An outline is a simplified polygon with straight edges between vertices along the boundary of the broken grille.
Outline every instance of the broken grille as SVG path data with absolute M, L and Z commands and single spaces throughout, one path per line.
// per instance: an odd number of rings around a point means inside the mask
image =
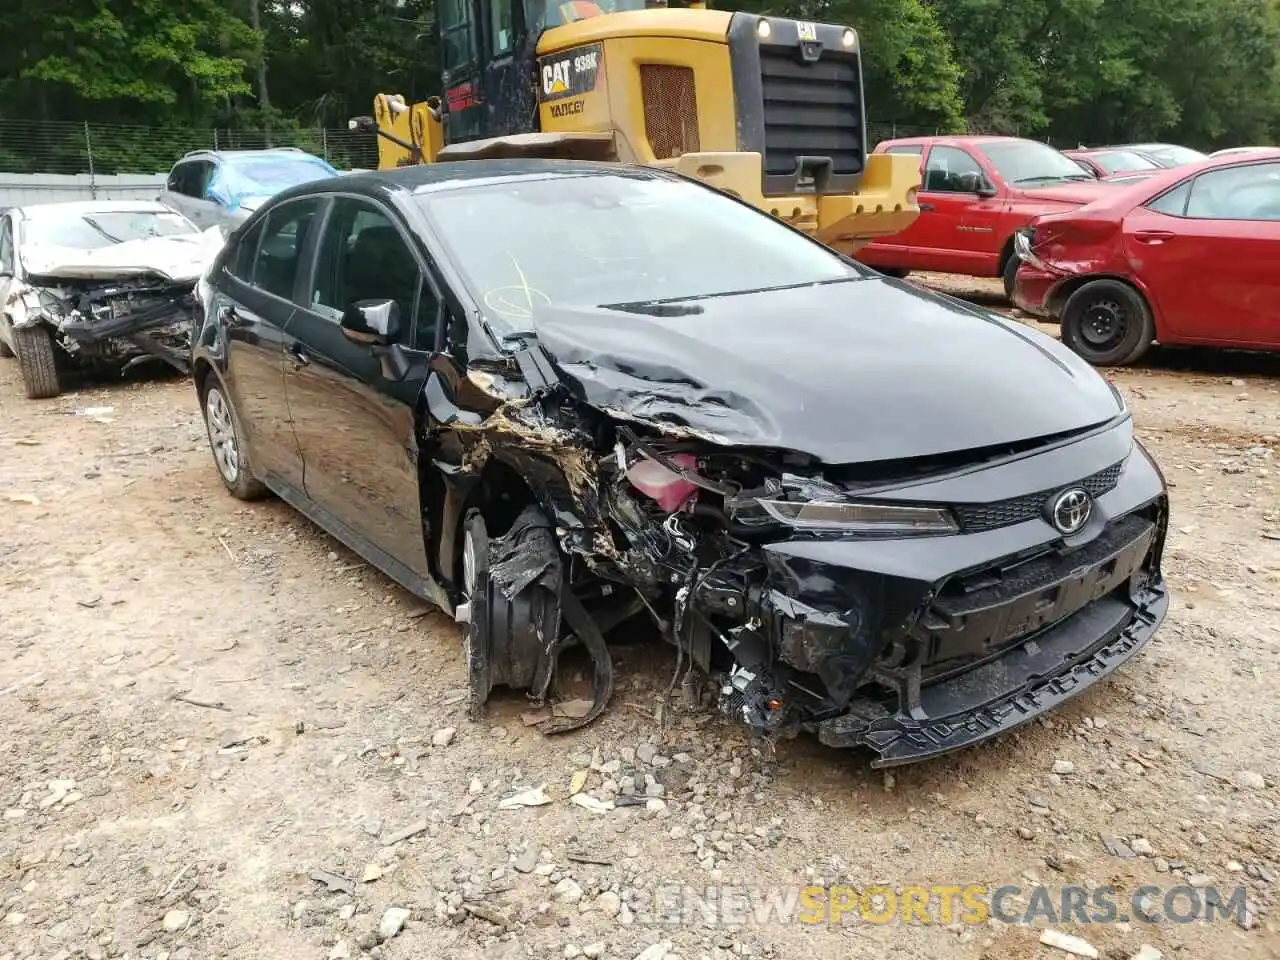
M 690 67 L 649 64 L 640 66 L 640 73 L 646 134 L 651 149 L 656 159 L 671 159 L 686 153 L 699 152 L 700 146 L 694 72 Z
M 1013 498 L 982 504 L 956 505 L 955 512 L 964 532 L 980 532 L 1027 521 L 1042 516 L 1046 500 L 1055 490 L 1047 490 Z M 1078 484 L 1093 497 L 1101 496 L 1115 487 L 1124 463 L 1118 463 L 1081 480 Z

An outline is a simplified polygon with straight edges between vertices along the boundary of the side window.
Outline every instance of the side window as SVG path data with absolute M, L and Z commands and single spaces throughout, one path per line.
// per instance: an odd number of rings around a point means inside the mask
M 238 239 L 236 247 L 230 254 L 225 264 L 226 269 L 230 274 L 243 282 L 251 284 L 253 280 L 253 268 L 262 231 L 264 221 L 260 221 Z
M 925 171 L 923 189 L 928 191 L 972 193 L 976 192 L 985 178 L 980 165 L 966 151 L 946 146 L 933 146 L 929 153 Z
M 15 260 L 14 256 L 12 220 L 7 216 L 2 216 L 0 220 L 0 273 L 12 275 L 15 271 Z
M 253 269 L 253 284 L 264 291 L 287 300 L 292 299 L 301 258 L 310 228 L 322 201 L 315 198 L 307 198 L 285 203 L 269 212 L 261 236 Z
M 1185 215 L 1186 208 L 1191 189 L 1192 181 L 1188 180 L 1154 199 L 1147 204 L 1148 209 L 1169 215 L 1181 217 Z
M 490 0 L 490 55 L 495 57 L 510 53 L 514 46 L 515 35 L 514 26 L 514 0 Z
M 180 163 L 173 174 L 177 184 L 170 188 L 181 194 L 195 198 L 203 198 L 209 164 L 205 161 L 194 160 Z
M 166 182 L 166 190 L 172 192 L 181 193 L 181 179 L 187 164 L 179 161 L 172 169 Z
M 370 203 L 352 198 L 336 198 L 321 241 L 311 300 L 313 305 L 322 307 L 339 317 L 353 301 L 391 299 L 398 303 L 403 329 L 412 333 L 404 339 L 416 346 L 420 338 L 412 327 L 421 289 L 430 290 L 404 237 L 388 215 Z M 432 316 L 438 311 L 424 301 L 420 307 L 429 308 Z M 420 315 L 426 321 L 429 312 L 424 308 Z M 434 329 L 432 325 L 429 338 L 434 342 Z
M 1189 218 L 1206 219 L 1280 221 L 1280 163 L 1272 162 L 1240 165 L 1202 173 L 1192 181 L 1185 216 Z
M 446 75 L 470 64 L 476 59 L 475 25 L 471 13 L 471 0 L 443 0 L 438 6 L 443 47 L 442 56 L 442 67 Z

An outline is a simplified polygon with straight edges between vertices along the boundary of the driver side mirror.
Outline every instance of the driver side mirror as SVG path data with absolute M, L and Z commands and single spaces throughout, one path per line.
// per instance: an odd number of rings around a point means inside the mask
M 351 302 L 344 312 L 340 322 L 341 330 L 346 338 L 355 343 L 371 346 L 387 346 L 399 337 L 401 326 L 399 306 L 395 300 L 385 299 L 370 299 Z
M 983 177 L 978 183 L 974 192 L 980 197 L 986 198 L 995 197 L 998 193 L 997 188 Z

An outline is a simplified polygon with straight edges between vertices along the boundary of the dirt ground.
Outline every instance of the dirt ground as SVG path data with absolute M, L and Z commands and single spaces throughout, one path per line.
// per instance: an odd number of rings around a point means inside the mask
M 278 501 L 241 505 L 219 486 L 190 384 L 174 377 L 83 386 L 51 402 L 25 401 L 14 361 L 0 361 L 0 958 L 165 958 L 522 957 L 695 958 L 804 957 L 1026 960 L 1068 956 L 1038 942 L 1044 927 L 1083 938 L 1103 957 L 1127 960 L 1145 944 L 1175 958 L 1280 957 L 1280 477 L 1280 358 L 1155 350 L 1143 367 L 1113 372 L 1172 488 L 1173 520 L 1165 567 L 1174 597 L 1167 625 L 1136 660 L 1044 721 L 954 757 L 884 773 L 869 769 L 869 755 L 827 750 L 802 737 L 767 755 L 737 726 L 674 706 L 655 712 L 675 665 L 669 651 L 643 642 L 619 650 L 620 685 L 608 714 L 588 729 L 552 740 L 523 725 L 518 697 L 498 698 L 482 724 L 465 720 L 460 633 Z M 914 885 L 1021 887 L 1004 901 L 1004 913 L 1039 904 L 1029 925 L 932 910 L 929 923 L 879 922 Z M 1246 890 L 1246 912 L 1187 923 L 1129 921 L 1131 892 L 1149 883 L 1158 912 L 1169 888 Z M 804 886 L 878 884 L 883 895 L 834 923 L 802 923 L 806 899 L 792 916 L 754 912 L 758 897 L 795 898 Z M 1068 885 L 1117 887 L 1115 917 L 1089 924 L 1047 914 Z M 574 771 L 586 771 L 584 793 L 597 798 L 632 784 L 660 801 L 597 812 L 568 801 Z M 550 803 L 502 809 L 502 798 L 543 784 Z M 990 285 L 934 281 L 998 306 Z

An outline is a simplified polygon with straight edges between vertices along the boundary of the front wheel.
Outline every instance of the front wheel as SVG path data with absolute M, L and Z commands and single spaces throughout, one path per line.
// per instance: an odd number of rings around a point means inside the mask
M 31 399 L 43 399 L 57 397 L 61 391 L 55 360 L 54 346 L 49 330 L 42 326 L 12 329 L 14 352 L 18 359 L 27 397 Z
M 1146 351 L 1155 337 L 1154 324 L 1150 310 L 1143 297 L 1131 286 L 1116 280 L 1101 279 L 1087 283 L 1074 292 L 1067 301 L 1061 315 L 1061 331 L 1063 343 L 1091 364 L 1098 366 L 1124 365 L 1137 361 Z
M 1002 278 L 1004 291 L 1007 299 L 1012 303 L 1015 287 L 1017 271 L 1021 261 L 1017 254 L 1011 252 L 1005 262 L 1002 272 Z
M 224 485 L 233 496 L 242 500 L 255 500 L 264 497 L 268 491 L 264 484 L 254 476 L 244 445 L 238 419 L 221 385 L 211 375 L 202 397 L 208 437 L 215 463 Z

